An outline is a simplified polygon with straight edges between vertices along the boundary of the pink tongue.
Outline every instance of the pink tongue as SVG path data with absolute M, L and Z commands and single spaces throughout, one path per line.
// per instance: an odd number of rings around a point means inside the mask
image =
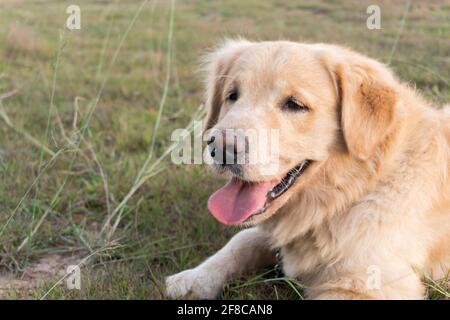
M 248 219 L 251 215 L 255 213 L 263 207 L 265 203 L 267 194 L 278 182 L 247 183 L 245 183 L 236 179 L 232 179 L 223 187 L 211 195 L 208 201 L 208 209 L 217 220 L 222 223 L 228 225 L 234 225 L 239 224 Z

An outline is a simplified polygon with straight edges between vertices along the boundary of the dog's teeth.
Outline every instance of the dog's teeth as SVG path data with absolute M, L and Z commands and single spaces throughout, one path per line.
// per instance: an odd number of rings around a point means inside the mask
M 305 167 L 307 167 L 310 162 L 311 161 L 304 161 L 303 163 L 292 169 L 287 174 L 278 185 L 273 188 L 268 194 L 269 199 L 274 199 L 280 196 L 292 186 L 295 181 L 303 172 Z
M 282 194 L 287 190 L 286 188 L 282 187 L 281 188 L 275 187 L 275 190 L 272 190 L 270 193 L 270 198 L 273 199 L 277 198 L 278 197 Z

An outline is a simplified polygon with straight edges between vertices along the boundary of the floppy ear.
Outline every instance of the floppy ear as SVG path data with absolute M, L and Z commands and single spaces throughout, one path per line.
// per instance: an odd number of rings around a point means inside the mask
M 377 63 L 370 64 L 362 62 L 361 64 L 341 64 L 337 66 L 336 71 L 338 92 L 340 97 L 341 109 L 341 124 L 345 141 L 348 149 L 350 153 L 359 158 L 365 160 L 374 154 L 376 147 L 383 143 L 388 136 L 392 132 L 397 116 L 397 108 L 398 94 L 395 89 L 396 85 L 396 81 L 387 69 L 382 65 Z
M 245 40 L 226 40 L 220 47 L 206 57 L 207 70 L 206 85 L 206 93 L 205 106 L 207 113 L 204 128 L 205 131 L 212 128 L 217 123 L 220 112 L 220 108 L 223 101 L 223 91 L 226 78 L 233 64 L 245 47 L 251 43 Z

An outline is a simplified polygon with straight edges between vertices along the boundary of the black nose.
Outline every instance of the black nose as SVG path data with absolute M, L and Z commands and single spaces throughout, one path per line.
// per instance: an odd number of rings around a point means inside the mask
M 237 133 L 232 130 L 217 130 L 219 129 L 213 131 L 207 141 L 208 148 L 211 156 L 216 164 L 245 164 L 245 155 L 248 150 L 248 142 L 246 137 L 242 134 Z

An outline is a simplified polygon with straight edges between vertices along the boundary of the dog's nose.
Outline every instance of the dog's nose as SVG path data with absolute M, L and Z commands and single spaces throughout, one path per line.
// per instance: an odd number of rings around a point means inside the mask
M 241 164 L 245 163 L 245 155 L 247 151 L 247 138 L 242 134 L 233 130 L 219 130 L 217 129 L 212 132 L 207 141 L 208 148 L 211 156 L 216 164 Z

